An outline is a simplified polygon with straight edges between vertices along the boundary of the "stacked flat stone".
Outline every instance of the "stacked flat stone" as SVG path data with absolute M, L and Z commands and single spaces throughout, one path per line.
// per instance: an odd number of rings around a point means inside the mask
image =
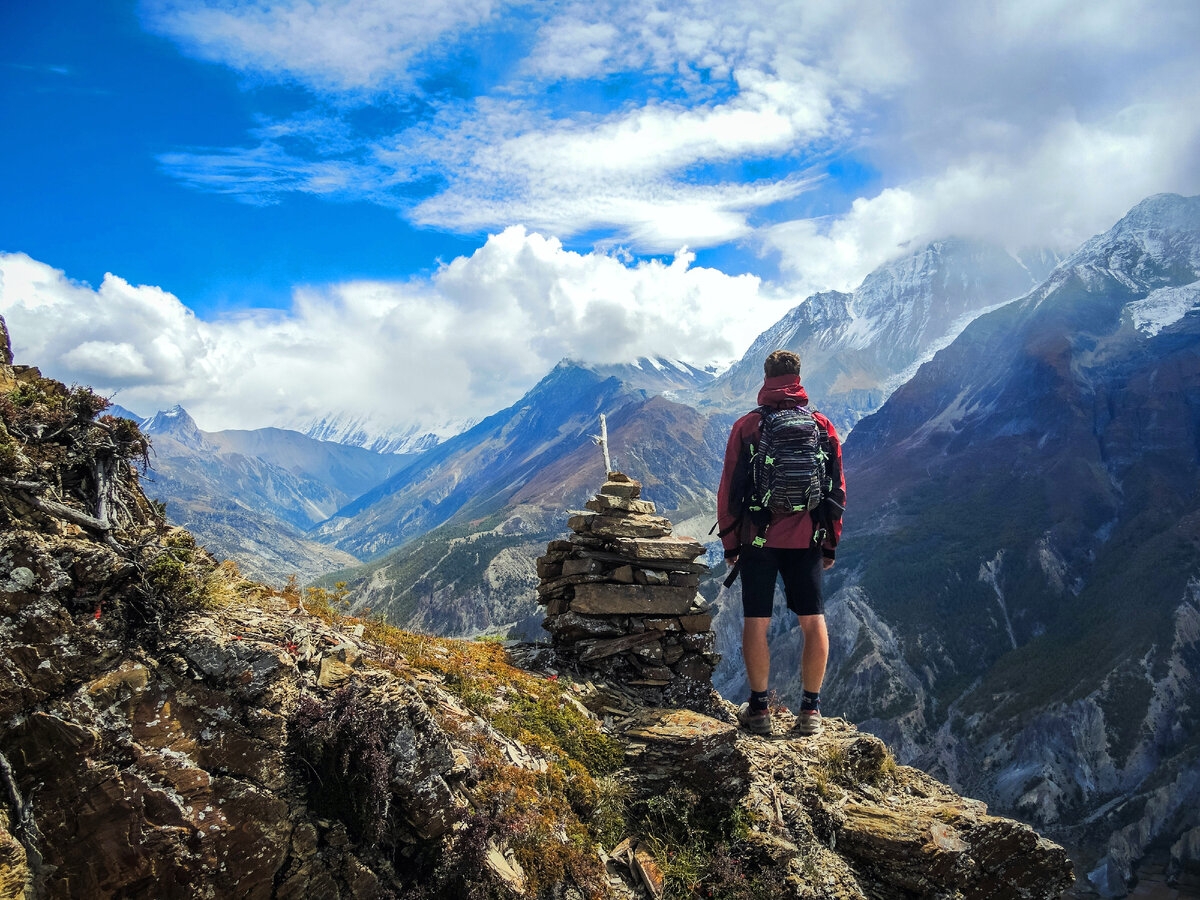
M 673 537 L 670 520 L 656 515 L 654 503 L 640 499 L 641 484 L 620 472 L 610 472 L 598 495 L 586 504 L 589 513 L 572 516 L 567 523 L 574 534 L 567 540 L 551 541 L 546 555 L 538 559 L 539 601 L 547 606 L 544 627 L 550 632 L 560 657 L 629 685 L 651 700 L 684 699 L 688 694 L 705 695 L 711 692 L 711 674 L 718 660 L 708 604 L 696 594 L 700 576 L 709 568 L 696 560 L 706 549 L 695 539 Z

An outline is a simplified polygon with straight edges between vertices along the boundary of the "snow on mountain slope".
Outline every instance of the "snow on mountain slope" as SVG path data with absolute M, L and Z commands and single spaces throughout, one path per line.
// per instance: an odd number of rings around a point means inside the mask
M 1162 288 L 1151 293 L 1143 300 L 1129 304 L 1126 309 L 1135 328 L 1148 336 L 1154 337 L 1165 328 L 1174 324 L 1191 312 L 1200 312 L 1200 282 L 1180 287 Z
M 629 363 L 601 365 L 582 362 L 577 363 L 603 377 L 615 377 L 634 388 L 660 394 L 670 395 L 696 390 L 713 381 L 714 373 L 711 369 L 701 369 L 681 361 L 662 357 L 653 358 L 641 357 Z
M 790 349 L 802 357 L 802 377 L 815 404 L 845 432 L 863 416 L 878 408 L 903 377 L 958 334 L 966 324 L 982 312 L 1022 295 L 1037 283 L 1034 271 L 1040 272 L 1053 258 L 1048 254 L 1027 254 L 1033 268 L 1001 248 L 975 241 L 948 239 L 935 242 L 875 269 L 852 294 L 832 291 L 812 295 L 759 336 L 741 360 L 713 381 L 700 395 L 700 405 L 727 410 L 746 408 L 761 381 L 763 359 L 773 349 Z
M 483 415 L 453 418 L 437 424 L 423 423 L 404 425 L 381 421 L 370 415 L 333 414 L 286 426 L 316 439 L 361 447 L 381 453 L 411 453 L 422 452 L 468 430 L 483 419 Z M 615 377 L 633 388 L 663 394 L 693 391 L 712 381 L 714 373 L 675 359 L 663 357 L 641 357 L 626 363 L 602 364 L 571 360 L 573 364 L 589 369 L 602 377 Z
M 313 439 L 358 447 L 378 453 L 409 454 L 423 452 L 472 427 L 481 416 L 453 418 L 436 425 L 418 423 L 405 425 L 381 421 L 370 415 L 332 414 L 300 422 L 286 423 L 281 426 L 302 433 Z

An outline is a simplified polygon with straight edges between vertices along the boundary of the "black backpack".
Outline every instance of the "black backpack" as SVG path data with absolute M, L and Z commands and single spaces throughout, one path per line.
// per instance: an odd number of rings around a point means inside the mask
M 816 510 L 829 489 L 826 463 L 829 457 L 828 438 L 808 407 L 782 408 L 763 406 L 756 410 L 763 419 L 758 444 L 749 444 L 747 510 L 762 532 L 773 518 L 782 515 Z

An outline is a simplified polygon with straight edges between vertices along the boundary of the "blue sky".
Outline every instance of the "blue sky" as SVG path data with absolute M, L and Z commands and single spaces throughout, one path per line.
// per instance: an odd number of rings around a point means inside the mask
M 135 282 L 167 286 L 201 313 L 247 306 L 289 306 L 293 285 L 364 277 L 395 278 L 431 269 L 439 256 L 450 258 L 477 248 L 479 239 L 412 227 L 394 211 L 365 201 L 326 202 L 307 195 L 285 196 L 275 205 L 251 206 L 218 194 L 190 190 L 166 172 L 158 157 L 188 148 L 240 143 L 264 116 L 284 116 L 303 111 L 312 100 L 305 90 L 253 83 L 224 67 L 185 57 L 171 41 L 143 29 L 135 2 L 54 1 L 43 4 L 7 3 L 0 7 L 0 32 L 4 64 L 0 92 L 7 138 L 0 144 L 0 162 L 10 174 L 0 212 L 0 250 L 27 252 L 81 279 L 97 282 L 110 270 Z
M 927 0 L 777 0 L 753 4 L 692 0 L 148 0 L 139 3 L 50 0 L 0 5 L 0 160 L 7 175 L 0 212 L 0 308 L 13 326 L 16 349 L 63 379 L 92 382 L 142 409 L 184 401 L 209 425 L 295 424 L 331 409 L 390 423 L 446 422 L 453 407 L 488 412 L 514 400 L 563 354 L 604 362 L 655 352 L 702 364 L 727 360 L 811 291 L 852 288 L 874 267 L 929 240 L 954 234 L 1068 251 L 1151 192 L 1200 192 L 1200 6 L 1189 0 L 1016 0 L 945 5 Z M 310 373 L 312 358 L 338 358 L 349 393 Z M 468 372 L 449 388 L 440 370 Z

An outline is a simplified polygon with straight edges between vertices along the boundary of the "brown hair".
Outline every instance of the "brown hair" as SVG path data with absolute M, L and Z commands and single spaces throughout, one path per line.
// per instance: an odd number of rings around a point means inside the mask
M 764 371 L 765 377 L 774 377 L 784 375 L 799 375 L 801 367 L 800 357 L 795 353 L 785 350 L 777 350 L 768 355 L 764 363 Z

